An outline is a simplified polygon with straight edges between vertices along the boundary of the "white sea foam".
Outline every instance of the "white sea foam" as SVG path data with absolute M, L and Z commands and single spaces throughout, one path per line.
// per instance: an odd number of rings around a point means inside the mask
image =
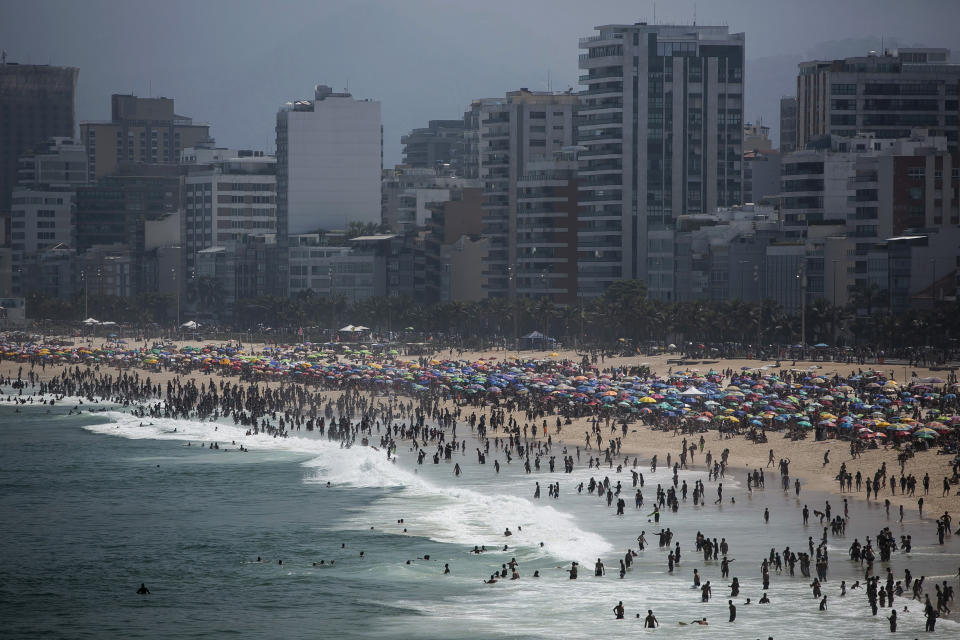
M 405 518 L 409 533 L 452 544 L 521 547 L 532 553 L 546 553 L 564 561 L 571 560 L 590 561 L 611 551 L 612 547 L 601 535 L 580 529 L 573 516 L 549 506 L 539 506 L 526 499 L 496 492 L 496 487 L 483 487 L 483 491 L 453 486 L 444 487 L 401 465 L 387 460 L 385 452 L 362 446 L 341 449 L 339 444 L 319 437 L 299 437 L 275 438 L 269 434 L 246 435 L 246 428 L 222 423 L 136 416 L 118 411 L 101 413 L 113 422 L 86 426 L 87 431 L 128 438 L 212 442 L 235 441 L 254 451 L 285 451 L 313 455 L 302 465 L 315 469 L 315 474 L 305 479 L 306 483 L 347 487 L 396 489 L 375 502 L 370 511 L 355 515 L 349 523 L 352 528 L 364 529 Z M 509 527 L 514 535 L 506 539 L 502 533 Z M 464 477 L 456 482 L 470 482 Z

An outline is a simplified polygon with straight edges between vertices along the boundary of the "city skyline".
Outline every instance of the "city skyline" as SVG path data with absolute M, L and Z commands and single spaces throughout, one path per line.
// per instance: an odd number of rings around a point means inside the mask
M 309 88 L 320 83 L 383 103 L 384 166 L 401 162 L 401 136 L 435 118 L 458 118 L 475 98 L 494 97 L 523 86 L 536 90 L 582 89 L 577 82 L 577 38 L 589 35 L 597 24 L 643 22 L 728 25 L 731 32 L 747 33 L 745 120 L 763 119 L 778 140 L 778 97 L 795 91 L 796 66 L 800 61 L 858 55 L 883 47 L 921 45 L 960 49 L 960 36 L 949 26 L 960 20 L 960 5 L 948 2 L 924 2 L 925 14 L 917 16 L 916 7 L 889 2 L 848 2 L 839 7 L 819 0 L 805 3 L 775 2 L 655 3 L 610 2 L 596 8 L 570 3 L 528 2 L 502 21 L 507 4 L 475 8 L 466 3 L 403 3 L 362 2 L 321 7 L 295 1 L 273 6 L 231 3 L 227 13 L 217 1 L 197 5 L 172 2 L 158 6 L 142 3 L 2 2 L 0 40 L 8 61 L 80 67 L 77 121 L 107 119 L 109 94 L 124 93 L 175 98 L 180 111 L 210 124 L 219 144 L 275 152 L 273 125 L 277 108 L 292 97 L 309 98 Z M 103 33 L 105 25 L 114 25 L 115 38 L 98 38 L 72 35 Z M 549 15 L 550 31 L 531 29 Z M 817 8 L 830 11 L 831 20 L 822 20 Z M 167 46 L 175 34 L 178 47 Z

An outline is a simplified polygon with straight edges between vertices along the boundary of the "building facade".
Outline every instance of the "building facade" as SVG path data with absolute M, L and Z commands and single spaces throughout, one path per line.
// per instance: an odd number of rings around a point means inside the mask
M 196 158 L 195 163 L 184 163 L 182 237 L 188 271 L 193 270 L 196 251 L 216 246 L 231 247 L 244 243 L 249 236 L 277 233 L 276 181 L 276 158 L 247 150 L 220 150 L 215 154 L 190 149 L 185 152 L 185 158 Z M 206 159 L 208 155 L 216 155 L 216 159 Z
M 577 143 L 587 148 L 580 155 L 580 244 L 579 285 L 585 295 L 600 295 L 614 280 L 635 278 L 646 281 L 650 297 L 674 300 L 673 219 L 682 214 L 704 212 L 739 203 L 742 197 L 744 34 L 730 34 L 727 27 L 633 24 L 597 26 L 597 34 L 580 40 L 580 62 L 582 91 L 577 122 Z
M 381 209 L 382 133 L 379 101 L 357 100 L 348 93 L 335 93 L 326 85 L 317 85 L 313 99 L 287 103 L 277 114 L 276 135 L 277 148 L 278 232 L 281 242 L 290 234 L 312 233 L 321 230 L 345 229 L 351 222 L 379 223 Z
M 797 148 L 802 149 L 814 138 L 827 135 L 853 137 L 860 133 L 869 133 L 880 139 L 909 137 L 912 129 L 927 128 L 932 135 L 946 137 L 949 149 L 957 153 L 958 87 L 960 83 L 960 65 L 950 63 L 950 51 L 946 49 L 901 49 L 832 61 L 813 61 L 800 63 L 797 81 Z
M 559 305 L 575 305 L 578 294 L 577 271 L 578 243 L 578 147 L 556 153 L 554 158 L 529 161 L 517 185 L 516 260 L 517 296 L 533 298 L 546 298 Z
M 27 65 L 4 62 L 0 65 L 0 212 L 9 211 L 12 192 L 17 183 L 18 159 L 36 145 L 54 137 L 73 138 L 76 134 L 76 109 L 78 69 L 70 67 L 58 67 L 46 65 Z
M 86 121 L 80 123 L 80 143 L 86 146 L 88 161 L 88 173 L 90 181 L 116 173 L 121 166 L 138 165 L 178 164 L 183 149 L 195 146 L 210 139 L 209 124 L 196 123 L 190 118 L 174 113 L 174 100 L 169 98 L 141 98 L 134 95 L 113 94 L 111 98 L 111 121 Z
M 518 182 L 530 161 L 545 159 L 573 144 L 574 136 L 573 120 L 578 101 L 574 93 L 536 92 L 523 88 L 507 93 L 504 99 L 484 99 L 475 101 L 473 106 L 479 115 L 479 173 L 484 193 L 484 236 L 489 238 L 489 249 L 483 274 L 487 280 L 488 295 L 492 297 L 514 297 L 517 293 L 517 275 L 519 254 L 518 217 Z
M 780 138 L 779 149 L 781 154 L 789 153 L 797 149 L 797 98 L 794 96 L 785 96 L 780 98 Z
M 431 169 L 445 166 L 451 175 L 462 175 L 462 169 L 464 149 L 464 133 L 465 121 L 461 120 L 430 120 L 427 127 L 415 129 L 400 138 L 403 149 L 403 164 L 410 167 Z

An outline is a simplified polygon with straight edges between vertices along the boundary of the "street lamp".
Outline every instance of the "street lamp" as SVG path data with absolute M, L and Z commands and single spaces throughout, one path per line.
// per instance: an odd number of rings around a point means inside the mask
M 81 270 L 80 275 L 84 288 L 84 313 L 85 319 L 89 318 L 88 305 L 88 288 L 84 270 Z
M 508 295 L 511 299 L 512 307 L 513 330 L 514 346 L 516 347 L 518 343 L 518 322 L 517 315 L 516 292 L 515 288 L 516 266 L 514 265 L 507 265 Z
M 801 360 L 805 360 L 806 350 L 806 305 L 807 283 L 805 263 L 801 263 L 800 270 L 796 276 L 800 279 L 801 291 Z
M 176 267 L 171 267 L 172 278 L 173 280 L 176 293 L 177 308 L 176 315 L 176 327 L 179 328 L 180 326 L 180 318 L 181 314 L 180 305 L 181 302 L 180 297 L 180 289 L 178 285 L 177 274 Z
M 931 300 L 934 301 L 937 299 L 936 286 L 937 283 L 936 278 L 936 258 L 930 258 L 929 260 L 931 267 Z

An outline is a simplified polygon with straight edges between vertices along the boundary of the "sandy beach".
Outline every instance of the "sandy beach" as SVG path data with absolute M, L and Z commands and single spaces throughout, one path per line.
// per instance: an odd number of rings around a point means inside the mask
M 739 435 L 720 438 L 717 430 L 702 434 L 705 439 L 703 452 L 697 454 L 690 469 L 705 469 L 704 454 L 711 451 L 715 459 L 725 449 L 729 449 L 729 470 L 737 480 L 745 481 L 745 470 L 762 469 L 773 484 L 780 484 L 777 466 L 767 467 L 771 448 L 775 459 L 790 459 L 790 478 L 799 478 L 803 487 L 852 499 L 866 500 L 866 492 L 841 493 L 836 478 L 842 463 L 853 476 L 858 472 L 871 477 L 883 463 L 887 463 L 887 476 L 900 473 L 896 450 L 890 446 L 868 449 L 856 458 L 851 458 L 849 442 L 835 439 L 817 441 L 811 436 L 803 440 L 793 441 L 778 432 L 768 432 L 768 442 L 756 444 Z M 924 497 L 924 517 L 936 517 L 945 512 L 960 513 L 960 497 L 954 484 L 949 495 L 942 496 L 942 479 L 950 474 L 951 455 L 938 455 L 935 447 L 918 453 L 906 463 L 905 472 L 922 478 L 924 473 L 930 474 L 930 494 L 924 495 L 920 486 L 914 496 L 892 495 L 887 487 L 882 490 L 879 500 L 890 499 L 892 513 L 902 504 L 908 513 L 916 514 L 918 497 Z M 667 376 L 671 371 L 690 370 L 705 373 L 712 369 L 718 371 L 769 366 L 771 372 L 776 372 L 773 361 L 734 359 L 681 362 L 678 354 L 605 358 L 596 363 L 600 370 L 645 365 L 658 376 Z M 628 456 L 648 460 L 655 454 L 661 466 L 665 465 L 668 454 L 677 457 L 684 436 L 633 422 L 622 442 L 622 452 L 618 459 Z M 780 361 L 781 369 L 809 370 L 825 376 L 836 373 L 844 377 L 860 369 L 878 369 L 902 382 L 915 375 L 919 377 L 944 374 L 927 368 L 898 365 L 861 365 L 816 361 Z M 580 357 L 573 350 L 549 351 L 502 351 L 481 352 L 437 352 L 436 356 L 468 360 L 524 358 L 580 361 Z M 166 371 L 138 371 L 142 375 L 162 383 L 175 378 L 192 379 L 199 385 L 236 377 L 195 372 L 186 376 Z M 570 447 L 579 447 L 584 454 L 584 436 L 590 429 L 587 418 L 579 418 L 563 428 L 558 440 Z M 16 377 L 19 368 L 27 372 L 30 365 L 4 360 L 0 365 L 1 375 Z M 42 378 L 57 375 L 63 367 L 49 364 L 45 370 L 33 369 Z M 244 344 L 247 353 L 260 352 L 265 344 Z M 275 386 L 294 382 L 272 380 L 257 382 L 262 385 Z M 177 343 L 177 347 L 189 346 L 202 347 L 204 342 L 186 341 Z M 824 452 L 830 451 L 829 464 L 823 465 Z M 335 398 L 340 392 L 327 390 L 328 397 Z M 700 434 L 687 437 L 690 442 L 699 441 Z M 90 346 L 102 346 L 102 340 L 94 340 Z M 522 425 L 526 416 L 514 414 Z M 452 410 L 455 403 L 446 400 L 445 405 Z M 415 359 L 409 356 L 398 356 L 403 360 Z

